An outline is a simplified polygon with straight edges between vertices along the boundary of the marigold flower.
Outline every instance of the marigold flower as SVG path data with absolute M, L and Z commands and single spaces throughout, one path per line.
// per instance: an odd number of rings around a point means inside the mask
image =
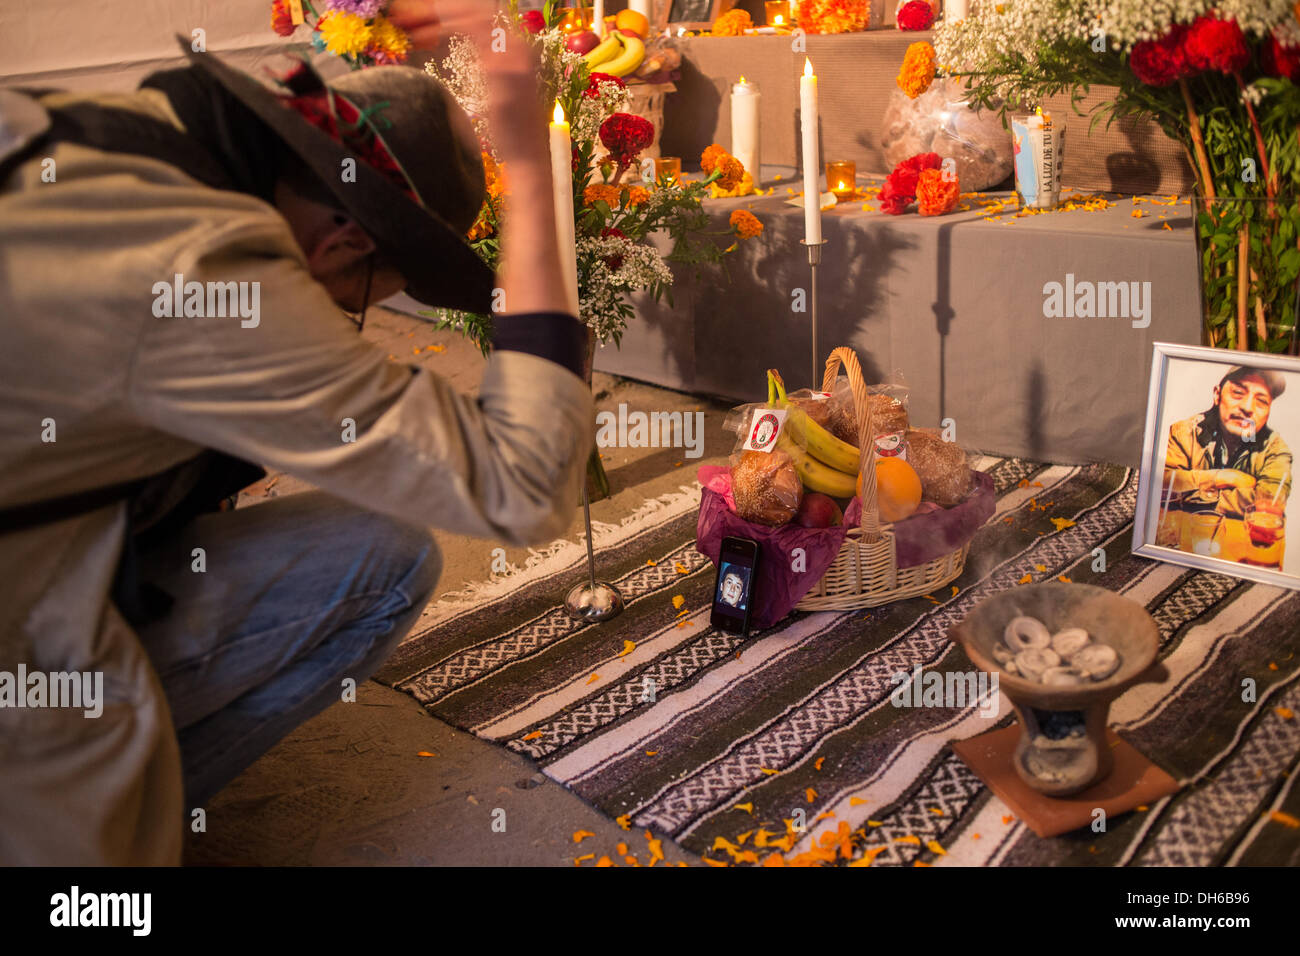
M 641 187 L 633 186 L 623 186 L 623 192 L 627 195 L 626 204 L 629 208 L 637 206 L 648 199 L 650 194 L 647 190 Z
M 897 80 L 897 84 L 909 98 L 914 99 L 928 90 L 934 79 L 936 73 L 934 48 L 930 43 L 922 41 L 910 45 L 907 50 Z
M 728 155 L 727 151 L 721 146 L 715 143 L 705 148 L 701 155 L 701 168 L 706 175 L 711 175 L 719 158 Z
M 371 30 L 365 21 L 354 14 L 335 11 L 322 16 L 317 23 L 317 28 L 328 51 L 339 56 L 356 56 L 363 53 L 371 41 Z
M 920 172 L 916 188 L 916 198 L 920 215 L 925 216 L 943 215 L 956 208 L 960 195 L 959 183 L 955 177 L 950 180 L 946 179 L 943 169 L 927 169 Z
M 729 221 L 731 227 L 741 239 L 748 239 L 756 237 L 763 232 L 764 227 L 761 221 L 750 212 L 738 209 L 732 212 Z
M 870 9 L 869 0 L 802 0 L 799 5 L 797 18 L 799 26 L 807 33 L 832 34 L 864 30 L 867 26 Z
M 619 187 L 607 184 L 598 183 L 587 186 L 583 193 L 583 200 L 585 205 L 592 205 L 598 201 L 603 201 L 612 209 L 619 207 L 620 191 Z
M 728 155 L 718 160 L 716 169 L 721 173 L 715 181 L 720 188 L 727 190 L 735 189 L 742 181 L 745 171 L 743 165 L 732 156 Z
M 714 36 L 741 36 L 748 30 L 754 27 L 749 13 L 742 9 L 734 9 L 722 15 L 714 23 L 711 31 Z

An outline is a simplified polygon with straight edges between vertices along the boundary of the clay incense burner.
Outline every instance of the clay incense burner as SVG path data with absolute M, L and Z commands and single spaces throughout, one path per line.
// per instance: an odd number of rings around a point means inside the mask
M 984 600 L 961 622 L 949 630 L 948 639 L 960 644 L 975 665 L 998 678 L 1000 688 L 1012 703 L 1022 726 L 1013 759 L 1014 770 L 1027 785 L 1049 796 L 1068 796 L 1084 790 L 1108 776 L 1115 762 L 1105 736 L 1110 703 L 1132 685 L 1147 682 L 1161 683 L 1169 677 L 1166 668 L 1155 660 L 1159 647 L 1159 630 L 1143 606 L 1103 588 L 1081 584 L 1049 582 L 1008 589 Z M 1093 642 L 1108 645 L 1119 655 L 1119 667 L 1103 680 L 1088 680 L 1076 686 L 1050 686 L 1004 669 L 994 656 L 1001 653 L 1007 623 L 1021 616 L 1036 618 L 1054 635 L 1069 628 L 1085 628 Z

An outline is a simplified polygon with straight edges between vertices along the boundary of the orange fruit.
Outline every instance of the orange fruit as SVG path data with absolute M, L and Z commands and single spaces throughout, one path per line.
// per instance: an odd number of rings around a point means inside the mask
M 921 502 L 922 489 L 919 477 L 914 469 L 904 460 L 897 458 L 879 458 L 876 463 L 877 505 L 880 521 L 885 524 L 899 521 L 913 514 Z M 857 485 L 858 496 L 862 496 L 862 475 L 860 472 Z
M 643 39 L 647 38 L 650 26 L 647 17 L 642 13 L 632 10 L 623 10 L 616 15 L 615 25 L 618 29 L 630 31 Z

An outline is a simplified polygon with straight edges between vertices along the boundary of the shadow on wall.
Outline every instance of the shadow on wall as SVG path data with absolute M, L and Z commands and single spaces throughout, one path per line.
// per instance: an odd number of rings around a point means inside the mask
M 661 140 L 661 155 L 682 157 L 684 169 L 698 171 L 700 154 L 714 141 L 713 134 L 718 122 L 723 92 L 720 86 L 722 80 L 716 81 L 705 75 L 688 59 L 683 59 L 680 78 L 676 83 L 677 91 L 666 96 L 664 108 L 664 127 Z

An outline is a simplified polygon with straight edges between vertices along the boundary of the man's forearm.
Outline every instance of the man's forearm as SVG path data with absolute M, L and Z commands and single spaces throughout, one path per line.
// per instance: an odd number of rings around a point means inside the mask
M 504 291 L 506 313 L 546 312 L 571 312 L 558 247 L 552 183 L 548 167 L 534 161 L 522 161 L 513 167 L 507 165 L 511 198 L 504 215 L 502 254 L 503 267 L 498 274 L 498 284 Z

